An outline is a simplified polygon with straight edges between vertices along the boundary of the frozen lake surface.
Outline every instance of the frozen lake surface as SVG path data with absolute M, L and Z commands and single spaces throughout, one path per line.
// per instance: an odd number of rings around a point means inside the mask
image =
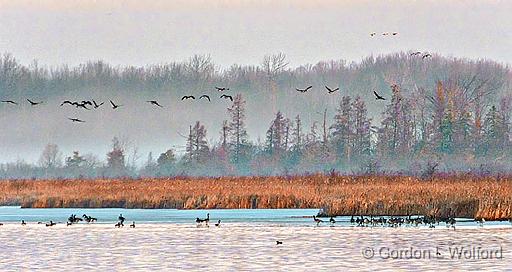
M 51 271 L 78 270 L 125 271 L 154 270 L 177 271 L 336 271 L 347 268 L 351 271 L 443 270 L 452 271 L 468 270 L 489 271 L 512 271 L 512 225 L 507 222 L 485 223 L 483 227 L 473 222 L 458 222 L 455 230 L 446 228 L 443 223 L 433 229 L 422 227 L 358 227 L 350 224 L 348 217 L 336 218 L 337 222 L 334 226 L 324 223 L 317 227 L 311 218 L 302 218 L 316 214 L 317 210 L 213 210 L 207 211 L 95 209 L 24 209 L 9 207 L 0 207 L 0 220 L 4 225 L 0 227 L 0 271 L 40 270 Z M 64 223 L 71 213 L 81 215 L 85 213 L 98 218 L 99 222 L 91 224 L 79 223 L 68 227 L 62 223 L 50 228 L 36 222 L 51 220 Z M 196 217 L 205 217 L 208 211 L 211 217 L 210 227 L 198 227 L 194 221 Z M 128 219 L 124 228 L 114 228 L 113 224 L 120 212 Z M 222 219 L 221 227 L 212 226 L 218 219 Z M 136 228 L 127 227 L 132 221 L 136 221 Z M 26 226 L 19 225 L 22 219 L 28 222 Z M 283 241 L 282 245 L 276 245 L 276 240 Z

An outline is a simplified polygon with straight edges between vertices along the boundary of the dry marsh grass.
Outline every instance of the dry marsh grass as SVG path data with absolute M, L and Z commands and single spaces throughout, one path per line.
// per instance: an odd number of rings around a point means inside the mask
M 512 177 L 447 176 L 433 178 L 427 182 L 413 177 L 391 176 L 338 176 L 313 175 L 309 176 L 283 177 L 183 178 L 163 179 L 111 180 L 107 179 L 87 180 L 46 180 L 32 181 L 28 180 L 0 181 L 0 205 L 20 205 L 24 207 L 44 208 L 49 207 L 102 207 L 209 209 L 220 208 L 240 209 L 263 208 L 322 208 L 330 215 L 403 215 L 414 214 L 484 218 L 488 220 L 508 219 L 512 217 Z

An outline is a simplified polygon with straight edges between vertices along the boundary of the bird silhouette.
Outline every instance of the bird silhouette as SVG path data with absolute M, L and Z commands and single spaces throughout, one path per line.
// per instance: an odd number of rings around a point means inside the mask
M 328 93 L 333 93 L 339 90 L 339 87 L 338 87 L 334 89 L 332 89 L 327 86 L 324 87 L 328 90 Z
M 210 97 L 207 95 L 203 95 L 198 98 L 200 99 L 204 98 L 207 99 L 209 101 L 211 101 Z
M 395 36 L 399 34 L 398 32 L 393 32 L 392 35 Z
M 228 99 L 232 101 L 233 101 L 233 97 L 229 95 L 224 95 L 224 94 L 219 97 L 222 98 Z
M 284 243 L 282 241 L 278 241 L 277 239 L 276 244 L 276 245 L 280 245 Z
M 29 99 L 25 99 L 32 105 L 30 106 L 34 106 L 44 103 L 42 101 L 40 102 L 35 102 Z
M 184 96 L 180 99 L 182 100 L 189 99 L 193 99 L 194 101 L 195 97 L 191 95 L 189 96 Z
M 74 105 L 76 104 L 73 104 L 77 102 L 72 102 L 68 100 L 63 101 L 60 105 L 61 106 L 62 106 L 66 104 Z
M 81 119 L 73 118 L 72 118 L 67 118 L 73 122 L 82 123 L 86 122 L 82 120 Z
M 308 90 L 312 88 L 312 86 L 308 86 L 308 87 L 304 89 L 300 89 L 296 88 L 297 91 L 304 93 L 308 91 Z
M 111 99 L 110 101 L 111 106 L 112 104 L 112 109 L 116 109 L 124 105 L 116 105 Z
M 374 95 L 376 96 L 376 100 L 387 100 L 385 98 L 381 96 L 375 91 L 373 91 Z
M 162 106 L 155 100 L 151 100 L 149 101 L 145 101 L 153 105 L 163 108 L 163 106 Z
M 382 33 L 383 36 L 388 36 L 390 34 L 387 32 Z
M 73 102 L 72 104 L 76 106 L 78 108 L 82 108 L 88 110 L 90 109 L 86 107 L 88 106 L 87 105 L 83 103 Z
M 370 33 L 371 38 L 372 37 L 376 35 L 376 32 L 371 32 L 373 33 Z
M 0 102 L 4 103 L 13 104 L 14 105 L 18 105 L 18 103 L 14 101 L 10 100 L 3 100 Z
M 421 54 L 421 52 L 419 51 L 415 52 L 414 52 L 409 55 L 413 56 L 416 56 Z
M 81 100 L 81 104 L 93 106 L 93 103 L 90 101 L 83 100 L 82 102 Z
M 216 89 L 217 90 L 222 92 L 223 91 L 229 91 L 229 88 L 223 87 L 215 87 Z
M 433 56 L 429 53 L 427 53 L 423 55 L 422 58 L 423 59 L 430 57 L 431 57 Z
M 101 104 L 96 104 L 98 103 L 94 100 L 92 100 L 94 108 L 96 109 L 103 105 L 105 103 L 103 102 L 99 103 Z

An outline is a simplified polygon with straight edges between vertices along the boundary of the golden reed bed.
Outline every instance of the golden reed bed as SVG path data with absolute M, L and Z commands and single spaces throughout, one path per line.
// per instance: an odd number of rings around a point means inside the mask
M 255 208 L 323 208 L 328 215 L 404 215 L 413 214 L 484 218 L 488 220 L 508 219 L 512 217 L 512 177 L 492 177 L 456 176 L 436 177 L 426 181 L 411 177 L 391 176 L 371 176 L 363 177 L 313 175 L 290 177 L 195 178 L 153 179 L 121 180 L 117 179 L 79 180 L 34 180 L 0 181 L 0 205 L 20 205 L 24 207 L 42 208 L 53 207 L 106 207 L 207 209 L 214 208 L 246 209 Z

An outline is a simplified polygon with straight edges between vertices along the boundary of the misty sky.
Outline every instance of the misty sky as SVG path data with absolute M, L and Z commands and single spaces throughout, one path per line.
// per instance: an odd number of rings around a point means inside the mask
M 114 1 L 0 0 L 0 52 L 10 52 L 25 64 L 36 59 L 42 64 L 55 65 L 66 63 L 73 65 L 89 60 L 103 60 L 118 65 L 144 65 L 186 59 L 194 54 L 211 54 L 215 62 L 224 67 L 234 64 L 258 64 L 266 53 L 285 52 L 293 66 L 328 59 L 338 59 L 359 60 L 365 56 L 402 50 L 420 50 L 436 52 L 457 57 L 488 58 L 512 64 L 512 21 L 510 17 L 512 1 L 418 1 L 400 0 L 378 1 L 305 1 L 299 0 L 277 1 L 166 1 L 160 0 L 138 1 Z M 401 33 L 398 37 L 371 37 L 367 34 L 374 31 L 379 33 L 396 31 Z
M 184 60 L 195 54 L 210 54 L 215 63 L 225 68 L 233 64 L 259 64 L 265 54 L 284 52 L 293 66 L 333 59 L 357 61 L 366 56 L 408 50 L 416 50 L 440 53 L 448 56 L 491 59 L 512 64 L 512 21 L 511 17 L 512 1 L 415 1 L 411 0 L 377 1 L 305 1 L 301 0 L 267 1 L 168 1 L 160 0 L 134 1 L 0 0 L 0 53 L 10 52 L 25 65 L 37 59 L 41 65 L 54 66 L 64 64 L 75 65 L 91 60 L 103 60 L 115 65 L 133 65 L 138 66 Z M 110 126 L 85 128 L 97 134 L 85 139 L 76 136 L 84 131 L 73 132 L 70 124 L 44 123 L 43 119 L 52 114 L 64 119 L 66 113 L 57 113 L 49 107 L 44 114 L 32 112 L 24 108 L 24 113 L 4 111 L 0 123 L 6 125 L 14 122 L 18 124 L 12 135 L 2 134 L 0 162 L 22 159 L 35 162 L 46 143 L 58 142 L 67 156 L 78 147 L 86 152 L 106 154 L 112 136 L 136 134 L 130 138 L 141 148 L 141 152 L 164 152 L 170 141 L 180 145 L 184 141 L 175 131 L 187 132 L 189 123 L 206 117 L 176 112 L 150 113 L 139 118 L 140 113 L 136 112 L 124 121 L 115 116 L 103 115 L 96 117 Z M 170 118 L 174 122 L 156 131 L 150 130 L 159 127 L 159 118 Z M 211 137 L 217 137 L 218 122 L 210 127 Z M 392 37 L 383 37 L 379 33 L 397 31 L 400 35 Z M 252 137 L 265 136 L 250 130 Z M 379 35 L 372 38 L 368 33 L 376 31 Z M 249 126 L 262 130 L 249 121 Z M 225 111 L 225 106 L 219 106 L 219 111 Z M 261 126 L 268 125 L 267 119 Z

